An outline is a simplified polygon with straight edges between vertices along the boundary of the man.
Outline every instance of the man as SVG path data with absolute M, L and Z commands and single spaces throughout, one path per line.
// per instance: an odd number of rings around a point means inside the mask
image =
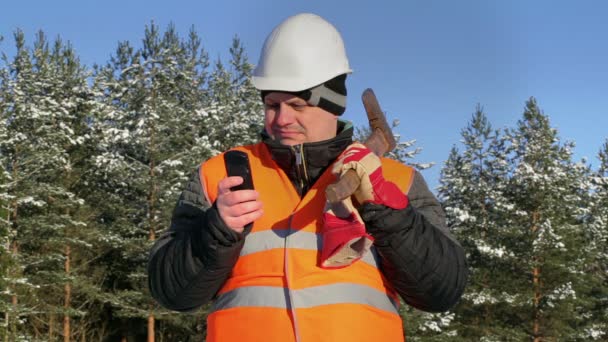
M 300 14 L 287 19 L 275 28 L 266 41 L 253 77 L 254 84 L 261 92 L 265 107 L 265 127 L 261 143 L 235 148 L 248 153 L 255 190 L 230 191 L 244 180 L 240 177 L 227 177 L 221 155 L 204 162 L 193 176 L 178 201 L 169 230 L 155 243 L 149 261 L 149 283 L 152 294 L 162 306 L 179 311 L 194 310 L 213 300 L 208 326 L 208 341 L 404 341 L 403 325 L 397 311 L 400 296 L 409 304 L 424 311 L 446 311 L 458 301 L 465 286 L 467 269 L 463 250 L 447 231 L 441 207 L 418 172 L 393 160 L 378 158 L 363 146 L 352 142 L 353 126 L 339 119 L 346 107 L 346 75 L 351 72 L 340 34 L 329 22 L 314 14 Z M 358 169 L 362 185 L 354 196 L 335 207 L 326 203 L 325 188 L 350 167 Z M 354 259 L 334 259 L 354 241 L 373 242 L 373 246 Z M 253 228 L 243 228 L 253 221 Z

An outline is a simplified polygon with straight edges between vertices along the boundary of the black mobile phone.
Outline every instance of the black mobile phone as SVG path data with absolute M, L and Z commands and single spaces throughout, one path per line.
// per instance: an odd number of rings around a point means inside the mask
M 253 189 L 253 183 L 252 179 L 251 170 L 248 157 L 246 153 L 238 150 L 230 150 L 224 153 L 224 161 L 228 176 L 241 176 L 243 179 L 243 183 L 240 185 L 231 188 L 231 191 L 234 191 L 248 189 Z
M 249 160 L 247 154 L 241 151 L 235 150 L 230 150 L 224 153 L 224 161 L 228 176 L 241 176 L 243 179 L 243 183 L 237 186 L 232 187 L 230 191 L 234 191 L 248 189 L 254 189 L 253 184 Z M 248 234 L 252 230 L 253 221 L 244 226 L 244 234 Z

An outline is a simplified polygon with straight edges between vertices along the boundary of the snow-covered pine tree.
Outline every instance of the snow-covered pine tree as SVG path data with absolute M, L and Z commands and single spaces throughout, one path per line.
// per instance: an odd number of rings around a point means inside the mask
M 581 315 L 581 302 L 586 295 L 586 284 L 590 279 L 590 275 L 584 271 L 589 258 L 584 247 L 584 228 L 581 219 L 585 213 L 588 178 L 584 169 L 572 161 L 574 143 L 561 143 L 556 129 L 550 127 L 548 116 L 544 115 L 533 97 L 526 102 L 523 116 L 516 128 L 508 131 L 512 172 L 507 195 L 513 203 L 515 212 L 510 228 L 516 234 L 507 249 L 518 260 L 510 271 L 513 278 L 512 288 L 518 295 L 515 301 L 522 304 L 522 310 L 516 313 L 521 324 L 520 330 L 535 341 L 550 339 L 576 340 L 580 329 L 584 328 L 586 321 Z
M 264 112 L 259 90 L 254 87 L 251 79 L 253 66 L 249 61 L 239 37 L 235 36 L 232 41 L 232 44 L 229 50 L 232 79 L 233 107 L 233 125 L 232 129 L 238 138 L 234 140 L 234 144 L 245 144 L 257 142 L 263 126 Z
M 592 177 L 592 183 L 593 189 L 591 193 L 592 199 L 590 206 L 587 234 L 587 242 L 585 247 L 592 257 L 586 268 L 587 272 L 593 275 L 593 280 L 587 284 L 589 288 L 588 294 L 591 300 L 590 310 L 583 313 L 587 322 L 584 329 L 579 330 L 580 340 L 605 340 L 608 336 L 608 212 L 608 140 L 606 140 L 598 153 L 599 167 Z
M 86 115 L 91 109 L 91 95 L 88 91 L 86 70 L 81 67 L 71 46 L 57 39 L 51 49 L 43 32 L 38 34 L 32 50 L 26 48 L 23 33 L 19 30 L 15 34 L 17 53 L 13 61 L 8 63 L 9 77 L 4 89 L 6 105 L 3 118 L 9 138 L 2 143 L 3 166 L 10 181 L 3 190 L 10 196 L 10 228 L 12 232 L 11 251 L 19 262 L 10 272 L 21 278 L 12 287 L 13 317 L 24 323 L 18 330 L 13 330 L 11 338 L 46 338 L 52 340 L 62 335 L 70 339 L 72 317 L 84 317 L 84 311 L 75 310 L 72 301 L 77 292 L 72 290 L 75 283 L 90 284 L 85 267 L 73 267 L 85 264 L 90 257 L 93 236 L 86 223 L 88 209 L 80 195 L 83 189 L 79 182 L 88 154 L 82 151 L 88 143 Z M 79 302 L 81 309 L 87 306 Z
M 4 313 L 0 320 L 0 339 L 5 340 L 9 339 L 10 330 L 14 325 L 12 300 L 14 285 L 17 280 L 15 277 L 15 265 L 16 261 L 12 252 L 12 243 L 15 232 L 11 221 L 13 210 L 12 205 L 13 201 L 13 197 L 10 193 L 9 189 L 11 181 L 11 175 L 8 165 L 9 155 L 3 146 L 9 143 L 10 139 L 8 128 L 9 108 L 8 104 L 10 76 L 8 66 L 10 62 L 3 54 L 3 64 L 0 70 L 0 275 L 0 289 L 2 289 L 2 299 L 0 302 L 0 312 Z M 0 43 L 3 39 L 0 35 Z
M 23 166 L 28 165 L 27 158 L 30 147 L 26 142 L 27 136 L 20 131 L 28 131 L 29 127 L 24 125 L 27 112 L 24 107 L 27 102 L 26 97 L 26 89 L 32 86 L 33 81 L 32 72 L 32 62 L 30 53 L 25 46 L 25 39 L 22 31 L 18 30 L 13 34 L 17 51 L 13 60 L 9 60 L 7 56 L 3 56 L 6 68 L 4 73 L 2 89 L 3 104 L 2 119 L 3 131 L 7 139 L 0 140 L 2 162 L 5 176 L 5 181 L 2 188 L 7 217 L 3 222 L 7 231 L 6 247 L 12 262 L 7 269 L 6 280 L 6 293 L 9 304 L 6 312 L 4 325 L 6 329 L 5 339 L 12 340 L 22 340 L 30 337 L 21 331 L 24 322 L 33 310 L 28 305 L 22 298 L 24 293 L 33 292 L 36 286 L 32 281 L 24 276 L 23 258 L 20 254 L 20 247 L 22 236 L 18 232 L 22 230 L 21 225 L 22 215 L 25 221 L 27 206 L 42 206 L 45 202 L 37 201 L 23 188 L 28 185 L 34 185 L 25 177 L 29 172 Z
M 237 39 L 231 50 L 233 70 L 216 69 L 210 80 L 207 76 L 208 60 L 197 35 L 193 29 L 186 40 L 181 40 L 172 25 L 161 35 L 156 24 L 147 25 L 142 48 L 134 49 L 128 42 L 120 43 L 116 53 L 109 64 L 97 70 L 95 86 L 102 95 L 105 106 L 104 114 L 94 122 L 102 141 L 97 156 L 98 166 L 96 186 L 107 200 L 99 217 L 108 230 L 108 244 L 112 258 L 106 259 L 112 271 L 107 280 L 107 300 L 111 305 L 112 316 L 120 318 L 111 324 L 126 331 L 128 326 L 142 326 L 147 318 L 149 331 L 130 331 L 131 336 L 149 336 L 162 334 L 163 338 L 176 339 L 192 336 L 195 323 L 192 316 L 174 314 L 160 309 L 149 300 L 145 271 L 148 250 L 158 233 L 168 227 L 174 204 L 189 174 L 201 162 L 229 146 L 253 142 L 262 122 L 260 99 L 249 81 L 251 69 Z M 151 327 L 158 327 L 158 334 Z
M 143 46 L 136 50 L 127 42 L 120 43 L 116 53 L 109 64 L 97 71 L 96 88 L 104 94 L 105 114 L 99 117 L 95 124 L 102 141 L 97 157 L 97 189 L 112 201 L 104 204 L 99 218 L 108 230 L 107 242 L 112 258 L 105 259 L 112 270 L 105 284 L 114 322 L 118 335 L 147 336 L 154 338 L 155 319 L 163 315 L 162 319 L 180 322 L 166 312 L 158 309 L 151 300 L 147 288 L 146 265 L 149 248 L 159 232 L 167 227 L 172 209 L 183 184 L 194 166 L 193 161 L 211 156 L 213 152 L 201 132 L 206 114 L 202 105 L 205 77 L 202 70 L 207 67 L 206 56 L 200 47 L 200 38 L 191 30 L 188 40 L 182 41 L 171 24 L 163 34 L 153 22 L 146 27 Z M 148 325 L 148 331 L 139 328 L 144 326 Z M 188 329 L 183 325 L 177 329 Z M 129 326 L 139 326 L 136 330 Z
M 209 137 L 214 148 L 219 152 L 235 146 L 256 142 L 263 126 L 263 108 L 260 95 L 251 82 L 251 73 L 253 68 L 245 54 L 244 49 L 239 39 L 234 37 L 230 49 L 230 68 L 226 68 L 221 60 L 216 61 L 214 70 L 210 77 L 209 84 L 209 98 L 208 111 L 209 117 L 207 129 Z
M 451 323 L 444 318 L 443 328 L 440 320 L 435 320 L 434 325 L 426 326 L 427 335 L 431 333 L 447 340 L 494 340 L 517 339 L 518 333 L 508 324 L 509 320 L 504 318 L 509 316 L 511 309 L 511 298 L 515 295 L 510 288 L 510 274 L 497 272 L 497 270 L 510 268 L 510 253 L 505 244 L 508 235 L 507 220 L 511 207 L 505 198 L 504 193 L 508 178 L 508 169 L 503 141 L 500 130 L 493 130 L 481 106 L 478 105 L 467 127 L 461 131 L 463 152 L 453 147 L 441 175 L 439 194 L 447 215 L 448 225 L 466 250 L 471 273 L 467 290 L 461 302 L 454 310 Z

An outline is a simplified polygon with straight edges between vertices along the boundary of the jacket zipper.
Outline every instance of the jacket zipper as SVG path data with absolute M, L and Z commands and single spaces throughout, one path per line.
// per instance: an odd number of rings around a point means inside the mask
M 299 192 L 301 197 L 306 193 L 309 184 L 304 153 L 303 144 L 299 144 L 301 145 L 290 146 L 295 155 L 295 165 L 297 181 L 299 185 Z

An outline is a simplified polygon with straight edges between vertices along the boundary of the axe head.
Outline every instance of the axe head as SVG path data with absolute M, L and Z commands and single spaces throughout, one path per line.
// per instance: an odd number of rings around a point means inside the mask
M 396 147 L 396 141 L 384 114 L 372 89 L 368 88 L 362 93 L 362 99 L 368 118 L 371 130 L 371 134 L 366 144 L 375 153 L 380 156 L 392 150 Z

